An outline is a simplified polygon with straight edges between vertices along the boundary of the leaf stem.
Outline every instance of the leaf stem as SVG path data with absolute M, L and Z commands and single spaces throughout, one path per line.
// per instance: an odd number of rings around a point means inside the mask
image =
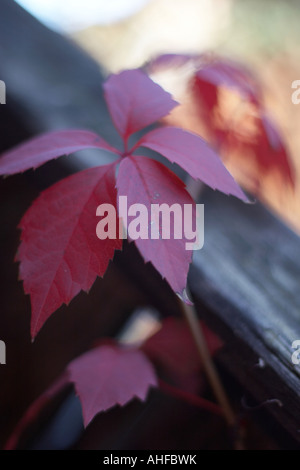
M 190 330 L 197 348 L 200 358 L 209 381 L 217 400 L 221 407 L 225 418 L 229 426 L 234 426 L 236 421 L 235 417 L 228 400 L 226 394 L 215 367 L 208 349 L 205 338 L 194 308 L 192 305 L 188 305 L 181 301 L 181 308 Z
M 199 354 L 200 359 L 212 389 L 219 404 L 223 412 L 224 417 L 228 425 L 232 430 L 236 431 L 237 421 L 228 399 L 224 388 L 210 354 L 201 326 L 199 322 L 195 308 L 193 305 L 188 305 L 180 300 L 180 304 L 182 312 L 186 320 L 192 335 Z M 244 449 L 239 435 L 234 441 L 235 449 L 238 450 Z
M 207 400 L 202 397 L 193 394 L 177 388 L 167 383 L 161 379 L 159 379 L 159 387 L 161 391 L 176 398 L 186 402 L 193 406 L 195 406 L 206 410 L 219 416 L 223 416 L 223 411 L 218 405 Z

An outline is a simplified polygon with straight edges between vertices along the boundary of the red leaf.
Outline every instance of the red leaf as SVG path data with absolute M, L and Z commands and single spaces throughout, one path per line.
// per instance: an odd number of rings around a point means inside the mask
M 210 412 L 219 416 L 223 416 L 223 412 L 222 408 L 218 405 L 200 396 L 183 390 L 173 386 L 166 382 L 160 379 L 159 382 L 159 386 L 160 390 L 168 395 L 184 401 L 190 405 L 198 407 Z
M 116 128 L 125 140 L 133 133 L 153 123 L 167 114 L 178 104 L 172 98 L 170 94 L 165 91 L 140 70 L 127 70 L 115 75 L 111 75 L 104 85 L 105 97 L 111 115 Z
M 25 171 L 31 168 L 37 168 L 48 161 L 63 155 L 66 155 L 87 148 L 98 148 L 119 154 L 118 150 L 112 147 L 96 134 L 90 131 L 73 129 L 73 130 L 56 131 L 43 134 L 13 148 L 0 156 L 0 174 L 5 175 L 9 175 Z
M 20 270 L 20 276 L 24 283 L 24 291 L 31 296 L 32 311 L 31 332 L 33 338 L 50 315 L 64 303 L 68 304 L 71 300 L 82 289 L 86 291 L 90 289 L 97 276 L 103 276 L 108 264 L 116 249 L 121 249 L 122 241 L 117 239 L 111 239 L 99 240 L 96 235 L 96 209 L 99 204 L 106 203 L 116 205 L 115 173 L 115 165 L 111 164 L 81 171 L 63 180 L 44 191 L 25 214 L 20 224 L 22 230 L 20 250 L 17 257 L 21 261 Z
M 170 206 L 175 203 L 180 204 L 183 214 L 183 204 L 191 204 L 195 209 L 195 204 L 191 197 L 186 190 L 182 181 L 172 172 L 160 163 L 149 158 L 137 156 L 132 156 L 124 159 L 121 162 L 117 179 L 118 196 L 126 195 L 128 199 L 128 205 L 139 203 L 146 206 L 149 214 L 148 239 L 138 239 L 134 241 L 146 262 L 150 261 L 159 272 L 168 282 L 175 292 L 184 297 L 184 290 L 186 286 L 187 275 L 192 256 L 192 252 L 185 249 L 185 244 L 187 240 L 182 232 L 182 239 L 174 239 L 174 226 L 171 222 L 170 239 L 165 239 L 161 238 L 161 232 L 159 239 L 150 238 L 151 232 L 150 216 L 151 212 L 151 204 L 166 204 Z
M 293 188 L 295 182 L 294 169 L 285 144 L 276 127 L 266 115 L 262 103 L 261 91 L 250 72 L 239 65 L 228 61 L 218 60 L 197 71 L 194 78 L 190 83 L 192 92 L 196 101 L 199 101 L 199 113 L 212 137 L 215 146 L 219 149 L 223 156 L 228 158 L 238 150 L 239 154 L 246 158 L 253 158 L 256 162 L 259 173 L 257 178 L 261 180 L 263 176 L 275 169 L 279 170 L 283 180 L 289 182 Z M 228 113 L 226 109 L 221 106 L 218 91 L 222 87 L 227 87 L 239 93 L 240 100 L 235 109 Z M 256 135 L 252 136 L 253 131 L 245 126 L 249 119 L 253 119 L 257 127 Z M 245 109 L 244 114 L 240 115 L 241 109 Z M 242 169 L 242 159 L 239 164 Z M 244 105 L 248 102 L 248 108 Z
M 233 61 L 204 54 L 195 56 L 170 54 L 160 56 L 150 62 L 146 67 L 150 74 L 161 76 L 162 72 L 171 72 L 181 78 L 181 83 L 186 84 L 185 96 L 181 98 L 186 104 L 166 118 L 165 122 L 174 123 L 200 134 L 204 133 L 223 159 L 234 161 L 234 165 L 244 174 L 249 173 L 249 158 L 257 161 L 257 177 L 258 183 L 251 189 L 260 188 L 263 177 L 274 170 L 281 175 L 283 181 L 294 187 L 295 183 L 294 168 L 284 141 L 279 135 L 274 124 L 269 125 L 265 118 L 265 111 L 263 107 L 263 90 L 258 81 L 247 67 Z M 249 144 L 249 136 L 246 131 L 247 122 L 251 121 L 256 114 L 262 122 L 257 124 L 261 140 L 257 137 L 253 145 Z M 276 140 L 282 142 L 275 148 L 271 144 L 276 132 Z M 255 175 L 248 174 L 248 183 L 255 180 Z M 176 90 L 172 81 L 173 91 L 176 97 Z M 182 86 L 180 90 L 182 95 Z
M 124 405 L 136 397 L 144 401 L 151 386 L 157 386 L 157 379 L 153 366 L 144 354 L 140 350 L 123 348 L 111 345 L 106 345 L 93 349 L 70 363 L 67 369 L 71 382 L 73 382 L 82 405 L 84 424 L 86 427 L 98 412 L 107 410 L 116 405 Z
M 261 136 L 259 140 L 259 144 L 257 145 L 256 152 L 257 159 L 261 166 L 266 168 L 279 168 L 284 175 L 288 178 L 293 187 L 295 183 L 295 174 L 290 157 L 282 138 L 277 128 L 270 118 L 263 112 L 261 119 Z
M 148 62 L 145 66 L 145 70 L 151 75 L 161 71 L 172 69 L 178 67 L 194 60 L 198 60 L 203 56 L 192 54 L 183 54 L 165 53 L 158 56 Z
M 136 146 L 140 146 L 147 147 L 160 153 L 173 163 L 177 163 L 195 179 L 199 179 L 214 189 L 218 189 L 226 194 L 231 194 L 247 202 L 247 198 L 212 148 L 200 137 L 182 129 L 171 127 L 162 127 L 149 132 L 140 140 Z
M 154 368 L 143 352 L 137 349 L 122 348 L 112 344 L 100 346 L 86 353 L 72 361 L 60 377 L 41 395 L 31 404 L 15 428 L 5 445 L 5 450 L 11 450 L 16 448 L 21 438 L 31 424 L 36 422 L 47 405 L 71 383 L 73 383 L 82 405 L 84 423 L 86 427 L 96 414 L 117 405 L 124 405 L 135 397 L 145 400 L 149 387 L 157 387 L 157 380 Z
M 234 89 L 239 92 L 241 96 L 257 104 L 261 101 L 261 91 L 250 72 L 239 64 L 232 61 L 219 59 L 215 59 L 197 71 L 196 76 L 199 81 L 209 83 L 217 87 L 223 86 Z
M 295 172 L 288 151 L 280 134 L 275 125 L 266 113 L 261 112 L 261 114 L 252 118 L 255 130 L 256 131 L 240 133 L 237 128 L 233 128 L 225 134 L 223 143 L 224 149 L 228 155 L 237 151 L 246 158 L 251 158 L 255 160 L 257 171 L 257 186 L 256 190 L 259 192 L 262 178 L 267 173 L 276 170 L 284 180 L 294 187 L 295 183 Z
M 188 391 L 194 393 L 199 393 L 199 379 L 201 379 L 201 371 L 202 367 L 196 347 L 190 331 L 186 323 L 181 320 L 170 317 L 163 321 L 162 328 L 144 343 L 141 348 L 154 364 L 160 367 L 172 379 L 175 384 Z M 213 355 L 222 347 L 223 343 L 205 324 L 201 322 L 201 326 L 205 337 L 210 354 Z

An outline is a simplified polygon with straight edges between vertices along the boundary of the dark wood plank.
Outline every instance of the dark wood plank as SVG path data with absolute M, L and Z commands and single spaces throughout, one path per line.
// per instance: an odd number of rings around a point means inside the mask
M 207 309 L 205 317 L 208 322 L 216 324 L 219 332 L 225 339 L 227 345 L 223 354 L 223 361 L 229 369 L 258 400 L 262 401 L 277 398 L 283 406 L 278 406 L 279 401 L 269 405 L 268 409 L 285 425 L 295 438 L 299 440 L 300 418 L 300 367 L 292 363 L 291 356 L 294 351 L 291 346 L 293 341 L 300 338 L 300 239 L 263 207 L 259 203 L 252 205 L 245 205 L 236 199 L 227 197 L 207 190 L 204 197 L 205 211 L 205 241 L 203 249 L 194 253 L 194 260 L 190 275 L 190 287 L 194 297 L 202 303 L 198 310 L 203 312 L 203 304 Z M 259 360 L 266 367 L 258 367 Z

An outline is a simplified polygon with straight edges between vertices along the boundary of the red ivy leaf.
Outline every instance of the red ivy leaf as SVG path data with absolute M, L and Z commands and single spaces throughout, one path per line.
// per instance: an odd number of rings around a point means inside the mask
M 109 261 L 113 257 L 115 249 L 121 249 L 123 240 L 115 239 L 99 240 L 96 235 L 96 209 L 99 204 L 106 203 L 113 204 L 116 208 L 115 169 L 115 164 L 88 169 L 77 173 L 52 186 L 41 194 L 26 213 L 20 224 L 22 231 L 20 248 L 18 254 L 18 258 L 21 262 L 20 269 L 20 276 L 24 283 L 24 289 L 31 297 L 32 310 L 31 325 L 31 333 L 34 337 L 50 315 L 64 303 L 68 304 L 81 289 L 88 291 L 97 277 L 104 275 Z
M 183 204 L 191 204 L 195 209 L 195 203 L 187 191 L 183 182 L 172 172 L 159 162 L 153 160 L 145 157 L 137 156 L 132 156 L 124 159 L 121 162 L 117 179 L 118 196 L 126 195 L 128 199 L 128 205 L 132 205 L 138 203 L 143 204 L 147 207 L 149 216 L 149 235 L 151 230 L 150 220 L 151 208 L 151 204 L 167 204 L 170 206 L 175 203 L 180 204 L 183 214 Z M 174 229 L 171 217 L 170 239 L 151 239 L 150 235 L 147 239 L 138 239 L 134 241 L 146 262 L 150 261 L 158 271 L 162 277 L 166 279 L 174 291 L 183 296 L 186 283 L 187 275 L 193 252 L 185 249 L 185 243 L 188 241 L 183 234 L 181 239 L 174 239 Z
M 295 175 L 293 165 L 286 145 L 280 137 L 275 125 L 266 122 L 263 101 L 263 90 L 259 83 L 249 69 L 241 64 L 231 60 L 214 57 L 208 54 L 196 55 L 189 55 L 176 54 L 159 56 L 146 65 L 146 70 L 153 75 L 167 71 L 182 76 L 187 85 L 186 96 L 188 100 L 181 113 L 174 114 L 169 122 L 181 124 L 201 133 L 205 129 L 211 143 L 220 153 L 222 158 L 229 160 L 236 155 L 240 156 L 237 163 L 243 171 L 243 160 L 254 159 L 256 164 L 257 173 L 254 177 L 249 174 L 250 181 L 257 178 L 256 192 L 260 188 L 262 178 L 276 169 L 281 175 L 283 181 L 295 187 Z M 245 126 L 248 118 L 253 119 L 253 112 L 258 116 L 257 123 L 258 131 L 254 142 L 250 142 L 253 136 L 247 134 Z M 236 112 L 228 107 L 239 97 Z M 277 148 L 273 147 L 272 141 L 276 133 L 275 139 L 281 141 Z M 224 96 L 230 97 L 230 92 L 234 92 L 231 100 L 224 101 Z M 220 93 L 224 88 L 230 91 L 227 95 Z M 199 124 L 197 129 L 196 118 L 198 112 Z M 244 165 L 247 172 L 249 161 Z M 190 120 L 186 117 L 191 114 Z
M 184 205 L 191 205 L 196 217 L 196 206 L 181 181 L 169 170 L 158 162 L 142 157 L 131 156 L 137 146 L 148 147 L 159 152 L 171 161 L 180 165 L 195 178 L 199 178 L 214 188 L 247 200 L 245 196 L 214 152 L 201 138 L 180 129 L 167 127 L 155 130 L 145 135 L 130 152 L 126 143 L 131 134 L 151 124 L 169 113 L 177 104 L 172 97 L 140 70 L 128 70 L 109 77 L 104 86 L 106 100 L 114 123 L 124 140 L 125 151 L 124 155 L 93 132 L 78 130 L 57 131 L 42 135 L 19 146 L 0 157 L 0 173 L 11 174 L 36 167 L 58 156 L 86 148 L 101 148 L 125 157 L 121 162 L 117 181 L 119 194 L 127 196 L 129 206 L 139 202 L 151 212 L 151 204 L 179 205 L 182 217 Z M 99 204 L 108 203 L 116 206 L 115 171 L 116 165 L 112 164 L 104 167 L 92 168 L 67 178 L 43 192 L 24 216 L 20 225 L 22 232 L 18 258 L 20 262 L 20 277 L 24 282 L 24 289 L 31 297 L 32 312 L 31 333 L 33 338 L 50 315 L 64 303 L 68 304 L 81 289 L 88 291 L 97 276 L 103 276 L 115 250 L 121 248 L 123 240 L 108 238 L 101 240 L 96 236 L 96 210 Z M 181 217 L 182 233 L 175 236 L 172 222 L 169 240 L 162 236 L 154 241 L 149 234 L 147 239 L 141 238 L 135 242 L 146 262 L 150 261 L 175 291 L 187 301 L 185 290 L 187 275 L 193 252 L 187 249 L 186 242 L 190 244 L 195 240 L 188 240 L 184 232 L 185 218 Z
M 81 402 L 83 413 L 84 425 L 87 426 L 97 413 L 104 411 L 116 405 L 124 405 L 136 397 L 144 401 L 151 386 L 157 386 L 157 380 L 154 368 L 143 352 L 137 349 L 128 349 L 110 345 L 106 345 L 93 349 L 70 363 L 67 369 L 69 375 L 70 381 L 74 383 L 75 389 Z
M 222 86 L 234 89 L 239 92 L 241 96 L 255 103 L 259 104 L 261 97 L 261 92 L 250 72 L 240 65 L 228 60 L 214 59 L 196 72 L 196 76 L 199 81 L 209 83 L 215 86 L 216 88 Z
M 184 374 L 190 373 L 200 369 L 200 361 L 196 346 L 189 328 L 185 322 L 179 319 L 169 317 L 163 321 L 162 328 L 157 332 L 145 341 L 141 348 L 149 357 L 149 358 L 157 363 L 164 364 L 166 368 L 171 370 L 175 373 Z M 215 354 L 223 345 L 222 341 L 207 327 L 201 321 L 201 328 L 203 329 L 207 345 L 211 355 Z
M 257 190 L 259 190 L 261 176 L 272 170 L 277 170 L 284 179 L 290 183 L 293 188 L 295 184 L 295 172 L 287 150 L 282 138 L 278 130 L 270 118 L 265 113 L 261 113 L 261 115 L 253 118 L 256 130 L 254 135 L 249 138 L 248 134 L 240 134 L 237 127 L 224 134 L 223 139 L 223 146 L 228 156 L 238 150 L 239 154 L 247 156 L 254 159 L 256 163 L 258 172 L 257 177 Z
M 140 70 L 127 70 L 115 75 L 111 75 L 103 86 L 104 88 L 106 101 L 115 126 L 121 135 L 126 140 L 133 133 L 153 123 L 167 114 L 178 104 L 172 99 L 171 95 L 154 82 L 144 73 Z
M 293 187 L 295 183 L 295 173 L 283 140 L 277 128 L 270 118 L 264 113 L 261 118 L 261 137 L 256 148 L 256 152 L 257 158 L 263 167 L 267 168 L 274 167 L 280 168 L 283 174 L 289 179 Z
M 43 134 L 27 141 L 2 154 L 0 158 L 0 175 L 9 175 L 23 172 L 31 168 L 37 168 L 48 161 L 63 155 L 67 155 L 74 152 L 88 148 L 97 148 L 107 150 L 119 154 L 119 151 L 108 144 L 99 136 L 91 131 L 79 130 L 72 130 L 56 131 Z
M 294 187 L 295 179 L 293 166 L 285 144 L 276 126 L 266 115 L 262 102 L 262 94 L 261 90 L 249 71 L 244 69 L 241 65 L 219 59 L 198 70 L 190 83 L 195 99 L 199 101 L 199 110 L 216 146 L 225 157 L 229 158 L 237 149 L 240 155 L 255 159 L 259 173 L 259 179 L 273 169 L 278 169 L 284 179 Z M 257 131 L 255 138 L 250 138 L 246 132 L 240 133 L 241 122 L 235 122 L 231 115 L 226 117 L 220 108 L 218 91 L 221 87 L 226 87 L 236 91 L 240 95 L 240 99 L 254 105 L 257 115 L 256 123 Z M 246 122 L 247 115 L 243 116 Z
M 71 383 L 73 383 L 82 405 L 84 425 L 88 425 L 95 415 L 116 405 L 124 405 L 135 397 L 145 401 L 150 386 L 157 387 L 157 379 L 155 371 L 151 363 L 141 350 L 121 347 L 113 344 L 99 346 L 72 361 L 60 377 L 41 395 L 30 405 L 5 444 L 5 450 L 11 450 L 16 448 L 21 438 L 31 424 L 37 421 L 45 407 L 61 392 Z
M 145 341 L 141 348 L 154 364 L 163 369 L 164 373 L 167 373 L 171 380 L 182 389 L 194 393 L 199 393 L 199 383 L 202 379 L 201 372 L 202 367 L 197 350 L 190 331 L 186 323 L 182 320 L 169 317 L 163 321 L 162 328 L 155 334 Z M 212 356 L 222 347 L 223 343 L 202 321 L 201 325 L 209 351 Z
M 231 194 L 247 202 L 247 198 L 212 148 L 200 137 L 182 129 L 171 127 L 162 127 L 149 132 L 139 141 L 137 145 L 149 148 L 160 153 L 173 163 L 176 163 L 189 173 L 194 179 L 199 179 L 214 189 L 218 189 L 226 194 Z
M 186 54 L 165 53 L 157 56 L 146 63 L 144 68 L 147 72 L 151 74 L 166 70 L 173 69 L 183 66 L 190 62 L 191 64 L 195 60 L 199 61 L 199 59 L 204 55 Z

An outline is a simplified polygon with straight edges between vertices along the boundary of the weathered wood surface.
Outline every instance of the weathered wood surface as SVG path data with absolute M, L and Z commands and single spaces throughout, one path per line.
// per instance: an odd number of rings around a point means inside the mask
M 202 251 L 196 252 L 190 274 L 190 287 L 200 313 L 225 340 L 225 348 L 218 358 L 226 367 L 258 401 L 277 398 L 283 405 L 270 404 L 267 408 L 299 442 L 300 414 L 300 378 L 299 369 L 291 364 L 291 344 L 294 339 L 300 339 L 300 240 L 263 208 L 259 205 L 245 205 L 233 198 L 206 191 L 202 200 L 205 204 L 205 243 Z M 115 139 L 100 90 L 103 75 L 98 66 L 70 41 L 46 29 L 10 0 L 2 0 L 0 7 L 0 79 L 7 83 L 7 108 L 19 119 L 30 134 L 57 128 L 83 127 L 98 131 L 111 142 Z M 140 271 L 142 264 L 132 265 L 125 261 L 122 268 L 127 277 L 134 279 L 140 291 L 147 292 L 147 298 L 152 298 L 157 308 L 166 313 L 176 312 L 176 303 L 169 304 L 170 295 L 165 296 L 166 286 L 156 277 L 149 276 L 146 284 Z M 85 152 L 84 158 L 86 165 L 107 161 L 105 152 L 97 153 Z M 267 364 L 264 368 L 257 367 L 260 358 Z M 10 141 L 18 140 L 22 135 L 11 136 Z M 82 157 L 77 163 L 82 166 Z M 119 267 L 123 262 L 120 256 Z
M 300 366 L 293 364 L 291 358 L 293 351 L 292 342 L 300 337 L 300 238 L 282 224 L 260 204 L 246 205 L 233 198 L 227 198 L 220 194 L 207 191 L 204 198 L 205 208 L 205 239 L 204 248 L 194 254 L 194 260 L 190 275 L 190 287 L 193 295 L 210 310 L 204 315 L 208 322 L 216 324 L 228 344 L 222 358 L 226 365 L 242 382 L 246 389 L 253 392 L 258 401 L 277 399 L 281 402 L 282 406 L 277 402 L 267 405 L 268 409 L 278 417 L 299 441 L 300 431 Z

